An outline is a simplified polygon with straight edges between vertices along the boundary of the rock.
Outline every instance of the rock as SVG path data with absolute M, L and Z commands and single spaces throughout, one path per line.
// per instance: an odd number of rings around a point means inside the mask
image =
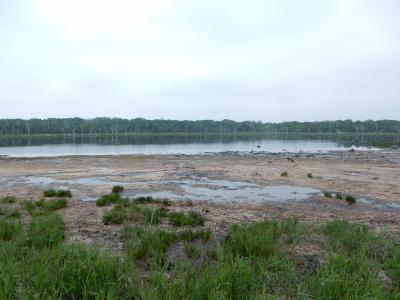
M 385 271 L 382 270 L 378 272 L 378 277 L 386 287 L 391 287 L 393 285 L 393 281 L 392 280 L 387 274 Z

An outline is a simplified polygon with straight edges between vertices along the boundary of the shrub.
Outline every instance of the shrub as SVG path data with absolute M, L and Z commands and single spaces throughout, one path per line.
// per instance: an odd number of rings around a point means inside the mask
M 172 225 L 175 226 L 182 226 L 189 225 L 194 227 L 197 226 L 203 226 L 204 224 L 204 219 L 199 213 L 194 211 L 190 211 L 187 215 L 181 212 L 174 212 L 169 215 L 169 219 Z
M 133 201 L 139 203 L 151 203 L 155 201 L 152 196 L 142 196 L 140 197 L 134 198 Z
M 122 193 L 124 189 L 124 187 L 120 185 L 115 185 L 117 186 L 113 186 L 112 191 L 112 193 Z
M 332 193 L 330 192 L 325 191 L 324 193 L 324 197 L 328 198 L 332 198 Z
M 308 173 L 307 175 L 309 179 L 312 179 L 313 177 L 312 173 Z
M 281 177 L 288 177 L 288 173 L 289 172 L 285 171 L 281 173 Z

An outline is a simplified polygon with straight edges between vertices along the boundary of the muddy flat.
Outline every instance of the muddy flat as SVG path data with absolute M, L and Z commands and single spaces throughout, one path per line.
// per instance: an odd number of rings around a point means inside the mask
M 69 202 L 68 208 L 61 212 L 67 225 L 68 239 L 90 243 L 97 243 L 107 248 L 122 249 L 121 225 L 104 226 L 102 222 L 102 213 L 109 207 L 97 207 L 93 201 L 103 195 L 109 193 L 113 185 L 120 184 L 124 186 L 124 196 L 151 195 L 172 200 L 171 211 L 198 210 L 206 219 L 206 225 L 222 233 L 232 223 L 271 219 L 279 219 L 294 215 L 304 222 L 317 223 L 336 218 L 343 218 L 354 222 L 367 224 L 375 230 L 386 230 L 396 237 L 400 237 L 400 150 L 385 151 L 337 151 L 325 153 L 250 153 L 234 152 L 204 155 L 169 155 L 83 156 L 28 158 L 0 158 L 0 186 L 2 195 L 15 195 L 20 201 L 40 198 L 44 190 L 51 188 L 66 188 L 72 191 L 73 197 Z M 354 196 L 358 201 L 351 206 L 344 200 L 336 199 L 336 193 Z M 324 191 L 332 194 L 331 198 L 324 196 Z

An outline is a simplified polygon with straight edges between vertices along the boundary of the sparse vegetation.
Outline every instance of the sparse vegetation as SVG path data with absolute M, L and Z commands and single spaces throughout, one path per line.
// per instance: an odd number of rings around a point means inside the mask
M 323 191 L 324 197 L 328 198 L 332 198 L 332 193 L 327 191 L 325 191 L 324 193 Z
M 336 193 L 335 195 L 336 199 L 341 200 L 343 199 L 343 195 L 340 193 Z
M 309 179 L 312 179 L 313 177 L 312 173 L 308 173 L 307 176 Z
M 288 177 L 288 173 L 289 172 L 285 171 L 281 173 L 281 177 Z
M 116 194 L 121 193 L 124 191 L 124 187 L 120 185 L 115 185 L 117 186 L 113 186 L 112 191 L 112 193 L 118 193 Z

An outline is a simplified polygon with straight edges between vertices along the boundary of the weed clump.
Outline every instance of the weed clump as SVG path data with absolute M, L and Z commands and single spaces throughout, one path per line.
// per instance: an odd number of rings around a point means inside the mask
M 208 242 L 211 239 L 212 233 L 210 229 L 205 229 L 207 230 L 196 230 L 198 231 L 186 230 L 184 231 L 179 234 L 179 239 L 184 241 L 189 242 L 196 241 L 194 240 L 200 239 L 204 242 Z
M 0 203 L 5 204 L 11 204 L 16 202 L 16 197 L 14 196 L 5 196 L 1 198 L 0 199 Z
M 112 191 L 112 193 L 117 193 L 115 194 L 122 193 L 124 191 L 124 187 L 120 185 L 115 185 L 117 186 L 113 186 Z
M 312 179 L 313 177 L 312 173 L 308 173 L 307 176 L 309 179 Z
M 20 233 L 21 229 L 21 225 L 19 222 L 12 220 L 8 220 L 0 219 L 0 241 L 5 241 L 14 239 Z
M 330 192 L 325 191 L 324 193 L 324 197 L 328 198 L 332 198 L 332 193 Z
M 45 215 L 60 209 L 66 208 L 68 204 L 67 200 L 64 198 L 59 198 L 61 199 L 57 199 L 51 200 L 42 199 L 35 201 L 25 201 L 24 204 L 25 207 L 31 216 Z
M 184 226 L 189 225 L 193 227 L 199 226 L 203 226 L 205 221 L 203 217 L 199 213 L 194 211 L 191 211 L 187 214 L 180 212 L 174 212 L 169 215 L 169 219 L 172 225 L 175 226 Z
M 231 226 L 228 236 L 225 239 L 223 246 L 225 252 L 246 257 L 261 257 L 266 258 L 278 254 L 280 247 L 279 242 L 279 238 L 281 235 L 279 228 L 278 223 L 274 221 L 266 221 L 252 224 L 235 225 Z
M 285 171 L 281 173 L 281 177 L 288 177 L 288 173 L 289 172 Z
M 336 193 L 335 198 L 339 200 L 342 200 L 343 199 L 343 195 L 340 193 Z
M 345 198 L 345 199 L 349 205 L 352 205 L 356 203 L 356 199 L 355 197 L 351 195 L 347 195 Z
M 99 206 L 105 206 L 111 204 L 117 203 L 121 198 L 119 194 L 115 193 L 111 193 L 111 194 L 101 196 L 100 198 L 96 200 L 96 205 Z
M 71 198 L 72 196 L 72 195 L 71 191 L 67 190 L 61 190 L 63 189 L 58 190 L 50 189 L 43 192 L 43 194 L 44 197 L 60 197 Z
M 38 248 L 55 246 L 64 240 L 65 225 L 62 219 L 59 215 L 55 214 L 51 214 L 47 216 L 40 216 L 32 219 L 28 226 L 27 232 L 28 242 L 30 246 Z

